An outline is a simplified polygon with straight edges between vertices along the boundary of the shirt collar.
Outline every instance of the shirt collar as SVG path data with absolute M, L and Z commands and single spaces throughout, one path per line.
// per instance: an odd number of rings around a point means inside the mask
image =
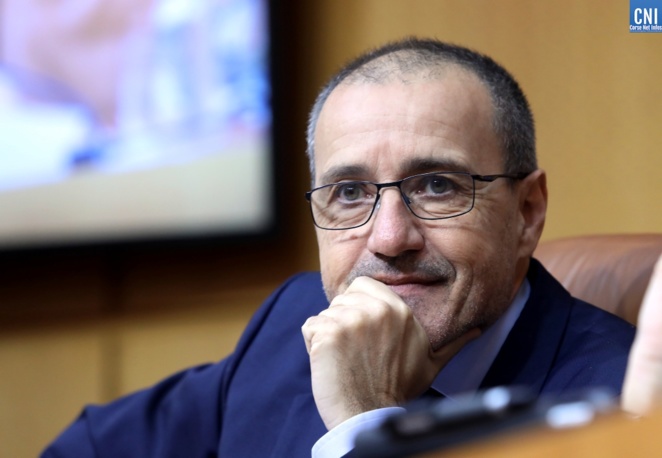
M 477 391 L 482 381 L 496 357 L 524 307 L 530 295 L 530 285 L 526 277 L 509 308 L 498 320 L 478 337 L 464 346 L 456 355 L 440 372 L 432 383 L 432 387 L 447 397 L 452 398 L 457 394 Z

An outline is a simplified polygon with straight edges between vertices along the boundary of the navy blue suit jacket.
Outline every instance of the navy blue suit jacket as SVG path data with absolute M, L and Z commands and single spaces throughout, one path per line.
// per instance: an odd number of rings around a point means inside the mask
M 127 396 L 105 406 L 88 406 L 81 415 L 42 455 L 47 458 L 66 457 L 86 458 L 159 457 L 309 457 L 313 445 L 326 431 L 315 405 L 311 390 L 309 361 L 300 329 L 306 319 L 328 307 L 318 273 L 308 273 L 293 277 L 273 293 L 252 319 L 233 354 L 216 364 L 197 367 L 174 375 L 152 388 Z M 620 394 L 629 350 L 634 334 L 634 327 L 616 317 L 572 297 L 537 261 L 533 260 L 528 276 L 532 287 L 530 298 L 483 382 L 483 387 L 514 384 L 527 386 L 539 393 L 549 396 L 587 387 L 607 387 Z

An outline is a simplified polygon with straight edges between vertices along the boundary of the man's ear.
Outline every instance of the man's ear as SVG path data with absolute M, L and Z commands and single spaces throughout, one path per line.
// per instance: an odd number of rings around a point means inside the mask
M 537 245 L 543 230 L 546 216 L 548 193 L 547 195 L 546 175 L 543 170 L 539 169 L 529 175 L 520 183 L 519 206 L 519 233 L 520 237 L 519 250 L 519 254 L 521 258 L 527 258 L 531 256 Z

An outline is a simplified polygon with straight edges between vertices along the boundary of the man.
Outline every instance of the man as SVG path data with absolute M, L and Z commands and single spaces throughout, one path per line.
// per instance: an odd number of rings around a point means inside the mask
M 524 95 L 510 75 L 486 56 L 439 42 L 411 39 L 385 46 L 354 61 L 325 87 L 312 110 L 308 138 L 314 189 L 307 194 L 319 240 L 321 275 L 306 274 L 293 278 L 273 294 L 255 316 L 232 355 L 220 363 L 183 372 L 150 389 L 101 407 L 89 407 L 43 456 L 186 456 L 267 457 L 336 456 L 349 452 L 355 434 L 424 394 L 449 397 L 495 385 L 524 385 L 536 393 L 552 395 L 586 387 L 607 386 L 619 393 L 634 329 L 620 319 L 573 298 L 531 257 L 544 226 L 547 198 L 545 173 L 536 166 L 533 120 Z

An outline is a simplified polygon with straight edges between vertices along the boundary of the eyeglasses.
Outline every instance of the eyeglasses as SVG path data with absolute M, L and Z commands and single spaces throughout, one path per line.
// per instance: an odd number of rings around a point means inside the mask
M 485 175 L 479 175 L 462 172 L 435 172 L 411 176 L 401 180 L 385 183 L 375 183 L 367 181 L 350 181 L 331 184 L 319 187 L 307 192 L 304 197 L 309 201 L 314 224 L 319 228 L 329 230 L 345 230 L 360 227 L 368 222 L 379 202 L 381 189 L 389 187 L 397 187 L 406 206 L 416 217 L 426 220 L 436 220 L 456 217 L 467 213 L 474 208 L 476 181 L 490 183 L 499 178 L 518 180 L 525 178 L 529 173 Z

